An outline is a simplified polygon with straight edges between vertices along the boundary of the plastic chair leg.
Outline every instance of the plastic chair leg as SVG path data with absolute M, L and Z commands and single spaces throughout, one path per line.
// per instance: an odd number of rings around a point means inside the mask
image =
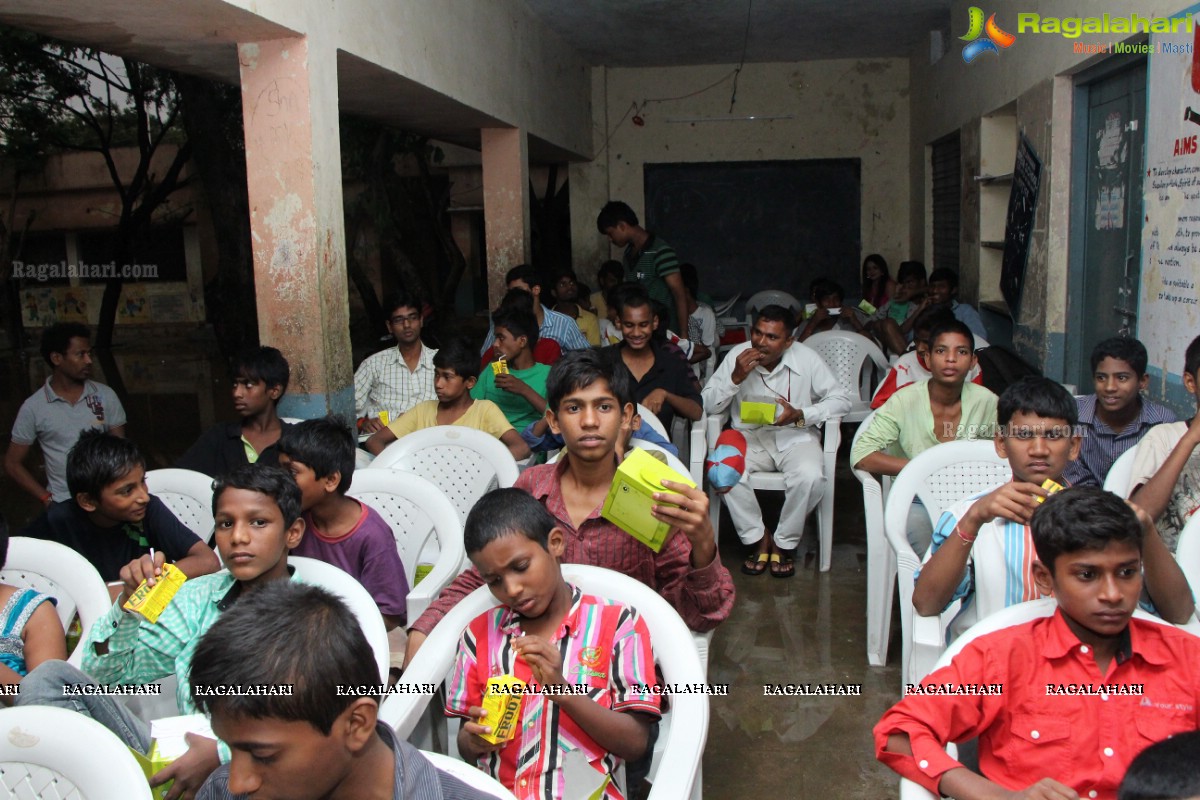
M 867 589 L 867 645 L 868 663 L 873 666 L 882 666 L 886 664 L 889 641 L 894 588 L 896 580 L 897 568 L 894 555 L 886 541 L 875 542 L 868 538 Z

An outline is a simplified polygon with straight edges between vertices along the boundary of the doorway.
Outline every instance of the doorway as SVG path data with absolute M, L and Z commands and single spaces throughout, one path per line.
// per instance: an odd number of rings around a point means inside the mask
M 1074 168 L 1072 196 L 1084 199 L 1072 208 L 1072 248 L 1065 380 L 1076 383 L 1081 393 L 1091 392 L 1090 354 L 1096 343 L 1113 336 L 1136 336 L 1142 224 L 1142 197 L 1147 68 L 1144 60 L 1077 86 L 1074 140 Z

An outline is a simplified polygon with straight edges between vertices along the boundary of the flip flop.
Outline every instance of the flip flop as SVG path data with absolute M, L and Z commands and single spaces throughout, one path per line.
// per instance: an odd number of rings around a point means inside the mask
M 770 573 L 772 577 L 779 578 L 790 578 L 795 575 L 794 551 L 781 551 L 771 554 L 771 568 Z
M 760 575 L 767 570 L 769 553 L 761 552 L 754 556 L 746 559 L 741 568 L 744 574 L 755 576 Z

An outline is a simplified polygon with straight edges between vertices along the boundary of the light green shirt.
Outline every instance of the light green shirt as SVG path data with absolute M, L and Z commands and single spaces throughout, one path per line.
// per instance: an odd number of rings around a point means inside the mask
M 929 380 L 924 380 L 905 387 L 894 393 L 875 414 L 870 426 L 859 438 L 852 449 L 850 463 L 855 465 L 868 455 L 882 451 L 888 454 L 911 459 L 920 453 L 940 443 L 935 431 L 928 389 Z M 958 440 L 989 439 L 994 437 L 997 421 L 997 397 L 990 390 L 969 381 L 963 384 L 961 417 L 954 438 Z

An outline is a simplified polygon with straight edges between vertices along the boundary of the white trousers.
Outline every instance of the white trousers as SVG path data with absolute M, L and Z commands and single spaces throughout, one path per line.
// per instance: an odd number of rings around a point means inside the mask
M 746 471 L 739 483 L 723 496 L 740 539 L 746 545 L 758 543 L 766 533 L 761 510 L 749 480 L 752 472 L 779 472 L 783 474 L 785 496 L 778 525 L 773 536 L 775 544 L 782 549 L 794 549 L 802 538 L 806 517 L 818 504 L 825 490 L 825 477 L 823 473 L 823 449 L 819 440 L 799 442 L 781 452 L 776 446 L 774 426 L 743 430 L 747 441 Z

